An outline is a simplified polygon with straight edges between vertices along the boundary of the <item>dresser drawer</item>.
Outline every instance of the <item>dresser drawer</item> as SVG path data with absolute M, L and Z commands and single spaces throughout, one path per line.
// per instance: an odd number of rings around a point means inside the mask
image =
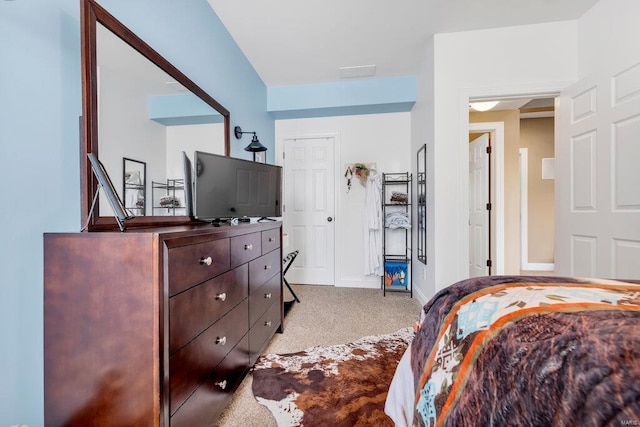
M 170 298 L 169 303 L 169 322 L 170 326 L 169 345 L 170 354 L 173 354 L 204 330 L 223 316 L 248 296 L 248 266 L 245 264 L 233 270 L 218 276 Z
M 259 232 L 233 237 L 230 239 L 231 253 L 231 266 L 233 267 L 250 261 L 260 256 L 261 254 L 261 235 Z
M 195 285 L 226 271 L 230 268 L 229 238 L 224 238 L 183 246 L 174 247 L 168 250 L 168 268 L 169 294 L 173 295 Z
M 246 334 L 248 317 L 248 300 L 245 299 L 242 303 L 205 331 L 170 358 L 170 406 L 172 414 L 204 380 L 209 377 L 217 366 Z
M 184 404 L 172 415 L 170 421 L 171 427 L 209 427 L 213 425 L 231 398 L 241 381 L 244 374 L 249 368 L 249 357 L 248 335 L 245 335 L 240 341 L 222 361 L 218 366 L 215 373 L 206 381 L 200 385 Z
M 275 229 L 268 230 L 262 232 L 262 253 L 265 254 L 274 250 L 280 247 L 280 227 Z
M 272 303 L 280 302 L 281 284 L 281 276 L 278 274 L 273 277 L 261 287 L 254 292 L 252 292 L 249 298 L 249 325 L 253 325 L 264 313 Z
M 255 289 L 259 288 L 269 279 L 280 272 L 282 263 L 279 250 L 275 250 L 249 263 L 249 272 L 250 294 L 254 288 Z
M 275 332 L 281 323 L 281 314 L 282 306 L 279 301 L 273 303 L 269 308 L 250 329 L 249 334 L 250 356 L 250 364 L 253 365 L 260 354 L 264 349 Z

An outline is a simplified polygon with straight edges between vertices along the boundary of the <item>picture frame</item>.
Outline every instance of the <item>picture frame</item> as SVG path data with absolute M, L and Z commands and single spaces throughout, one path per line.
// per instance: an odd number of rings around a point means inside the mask
M 409 280 L 410 276 L 409 271 L 409 265 L 408 261 L 400 260 L 385 260 L 384 265 L 384 283 L 387 288 L 391 287 L 409 289 Z
M 114 186 L 107 173 L 103 165 L 93 153 L 87 153 L 87 157 L 89 158 L 92 170 L 98 181 L 98 190 L 95 195 L 89 214 L 89 217 L 91 217 L 100 188 L 104 190 L 107 198 L 113 210 L 115 218 L 121 231 L 125 230 L 124 222 L 134 217 L 127 212 L 123 203 L 116 191 Z
M 255 152 L 254 155 L 254 161 L 260 163 L 266 163 L 266 151 L 261 151 L 259 152 Z

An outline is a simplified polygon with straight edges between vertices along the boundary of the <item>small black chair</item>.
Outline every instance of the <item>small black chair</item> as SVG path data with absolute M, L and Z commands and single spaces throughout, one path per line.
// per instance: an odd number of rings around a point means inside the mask
M 285 284 L 293 296 L 295 301 L 296 302 L 300 303 L 299 299 L 284 276 L 285 276 L 288 270 L 293 263 L 299 252 L 300 251 L 296 250 L 289 253 L 283 258 L 283 262 L 285 266 L 283 272 L 283 280 Z

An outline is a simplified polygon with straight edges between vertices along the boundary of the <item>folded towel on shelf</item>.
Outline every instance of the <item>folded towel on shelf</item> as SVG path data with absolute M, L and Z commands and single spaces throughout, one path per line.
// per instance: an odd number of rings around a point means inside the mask
M 411 224 L 407 212 L 393 212 L 385 214 L 385 227 L 390 229 L 403 228 L 407 229 L 411 228 Z
M 398 204 L 407 204 L 408 200 L 408 198 L 407 193 L 398 191 L 393 191 L 391 195 L 390 201 L 393 203 Z
M 160 202 L 159 203 L 161 207 L 181 207 L 180 200 L 174 196 L 164 196 L 160 198 Z

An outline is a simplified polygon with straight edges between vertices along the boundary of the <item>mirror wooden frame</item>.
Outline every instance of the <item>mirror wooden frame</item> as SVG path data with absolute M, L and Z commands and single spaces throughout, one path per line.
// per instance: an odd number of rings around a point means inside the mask
M 114 217 L 99 216 L 99 200 L 91 213 L 91 205 L 98 188 L 98 182 L 92 171 L 87 154 L 94 153 L 99 159 L 97 76 L 97 63 L 96 40 L 97 24 L 99 23 L 109 30 L 221 114 L 224 118 L 224 154 L 229 157 L 230 147 L 230 112 L 213 98 L 97 3 L 93 0 L 81 0 L 81 31 L 82 105 L 80 153 L 81 189 L 81 221 L 87 221 L 86 231 L 119 230 L 118 224 Z M 126 221 L 127 228 L 138 227 L 160 227 L 191 224 L 193 220 L 188 216 L 138 216 Z

